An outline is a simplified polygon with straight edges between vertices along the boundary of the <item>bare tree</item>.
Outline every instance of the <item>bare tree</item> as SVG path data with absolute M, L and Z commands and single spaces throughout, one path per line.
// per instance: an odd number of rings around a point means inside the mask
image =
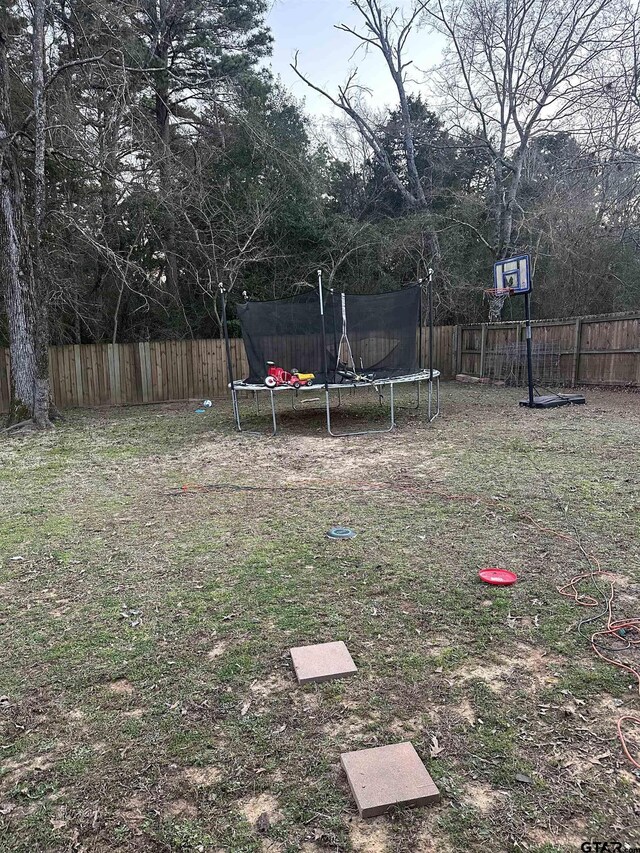
M 407 88 L 407 72 L 412 63 L 406 56 L 406 48 L 409 37 L 416 27 L 423 6 L 422 2 L 414 2 L 407 16 L 403 15 L 399 7 L 387 7 L 382 0 L 352 0 L 352 5 L 359 13 L 362 19 L 362 31 L 340 23 L 336 28 L 351 35 L 365 48 L 373 48 L 382 54 L 398 94 L 403 139 L 404 171 L 395 167 L 385 149 L 374 120 L 368 115 L 361 102 L 362 85 L 358 83 L 357 71 L 351 72 L 345 84 L 339 87 L 337 95 L 332 95 L 309 80 L 299 69 L 297 55 L 291 67 L 308 86 L 319 93 L 350 118 L 392 184 L 409 210 L 425 210 L 428 205 L 416 163 L 413 127 Z
M 448 47 L 440 77 L 441 85 L 454 123 L 467 138 L 471 136 L 489 152 L 491 165 L 491 185 L 489 206 L 493 228 L 491 242 L 496 258 L 510 255 L 518 241 L 518 230 L 522 222 L 519 193 L 526 154 L 533 137 L 554 131 L 583 130 L 585 111 L 602 96 L 604 83 L 593 75 L 596 64 L 608 66 L 610 75 L 616 73 L 609 62 L 618 47 L 630 37 L 632 16 L 623 2 L 608 0 L 434 0 L 433 4 L 424 4 L 425 19 L 448 38 Z

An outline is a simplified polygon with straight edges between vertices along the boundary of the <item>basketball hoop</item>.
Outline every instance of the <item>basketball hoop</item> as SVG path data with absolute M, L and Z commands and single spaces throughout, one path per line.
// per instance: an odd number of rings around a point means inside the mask
M 492 288 L 484 290 L 484 295 L 489 304 L 489 322 L 500 322 L 502 310 L 506 300 L 514 291 L 512 288 Z

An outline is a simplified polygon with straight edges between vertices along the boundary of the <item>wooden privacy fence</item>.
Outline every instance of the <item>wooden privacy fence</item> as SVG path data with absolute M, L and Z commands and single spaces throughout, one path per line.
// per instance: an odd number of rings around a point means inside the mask
M 51 347 L 49 352 L 51 387 L 54 400 L 60 408 L 106 405 L 114 406 L 201 399 L 226 395 L 228 375 L 224 342 L 218 339 L 189 341 L 167 341 L 126 344 L 104 344 Z M 640 386 L 640 312 L 621 315 L 607 315 L 534 322 L 534 341 L 551 344 L 559 357 L 558 380 L 568 385 L 601 385 Z M 520 322 L 435 327 L 433 344 L 434 365 L 446 379 L 460 372 L 478 376 L 486 375 L 487 355 L 504 344 L 524 342 L 524 324 Z M 9 352 L 0 347 L 0 414 L 9 410 Z M 231 339 L 233 373 L 236 378 L 245 377 L 248 369 L 243 343 L 238 339 Z M 423 331 L 423 366 L 428 364 L 428 330 Z
M 202 399 L 223 396 L 227 393 L 228 374 L 225 348 L 223 340 L 168 341 L 121 344 L 71 345 L 49 348 L 50 377 L 53 399 L 59 408 L 82 407 L 102 405 L 115 406 Z M 434 365 L 446 375 L 451 375 L 454 354 L 452 327 L 434 328 Z M 0 347 L 0 413 L 7 413 L 9 404 L 9 351 Z M 231 339 L 232 366 L 235 379 L 247 377 L 248 367 L 244 347 L 241 339 Z M 423 340 L 423 364 L 427 364 L 429 332 L 425 330 Z M 298 365 L 283 365 L 290 368 Z
M 564 319 L 533 321 L 533 345 L 546 345 L 559 358 L 555 373 L 558 382 L 568 385 L 640 386 L 640 312 L 621 315 L 603 315 Z M 475 324 L 454 327 L 455 372 L 486 377 L 489 356 L 505 344 L 515 344 L 525 341 L 525 329 L 523 321 L 494 324 Z

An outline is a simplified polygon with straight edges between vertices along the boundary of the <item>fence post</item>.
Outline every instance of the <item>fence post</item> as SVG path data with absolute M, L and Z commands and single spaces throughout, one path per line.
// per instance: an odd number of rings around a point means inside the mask
M 149 342 L 139 342 L 138 347 L 140 366 L 141 389 L 142 401 L 144 403 L 152 402 L 153 398 L 152 391 L 152 377 L 150 361 L 150 349 Z
M 572 381 L 572 386 L 575 387 L 578 382 L 580 362 L 581 348 L 582 318 L 577 318 L 575 326 L 574 347 Z
M 485 357 L 486 341 L 487 337 L 488 323 L 482 323 L 481 336 L 480 361 L 480 367 L 479 372 L 480 378 L 483 378 L 484 374 Z
M 453 371 L 454 377 L 461 372 L 462 352 L 462 328 L 458 323 L 455 327 L 455 341 L 454 352 Z

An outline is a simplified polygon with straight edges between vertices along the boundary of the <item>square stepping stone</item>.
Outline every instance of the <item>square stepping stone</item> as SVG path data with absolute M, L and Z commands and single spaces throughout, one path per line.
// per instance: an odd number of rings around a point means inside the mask
M 395 806 L 416 806 L 432 804 L 440 801 L 440 793 L 410 741 L 397 744 L 362 750 L 341 754 L 341 762 L 361 817 L 365 818 L 377 816 L 390 810 Z
M 290 651 L 296 676 L 299 684 L 328 681 L 356 674 L 357 668 L 344 642 L 339 641 L 293 648 Z

